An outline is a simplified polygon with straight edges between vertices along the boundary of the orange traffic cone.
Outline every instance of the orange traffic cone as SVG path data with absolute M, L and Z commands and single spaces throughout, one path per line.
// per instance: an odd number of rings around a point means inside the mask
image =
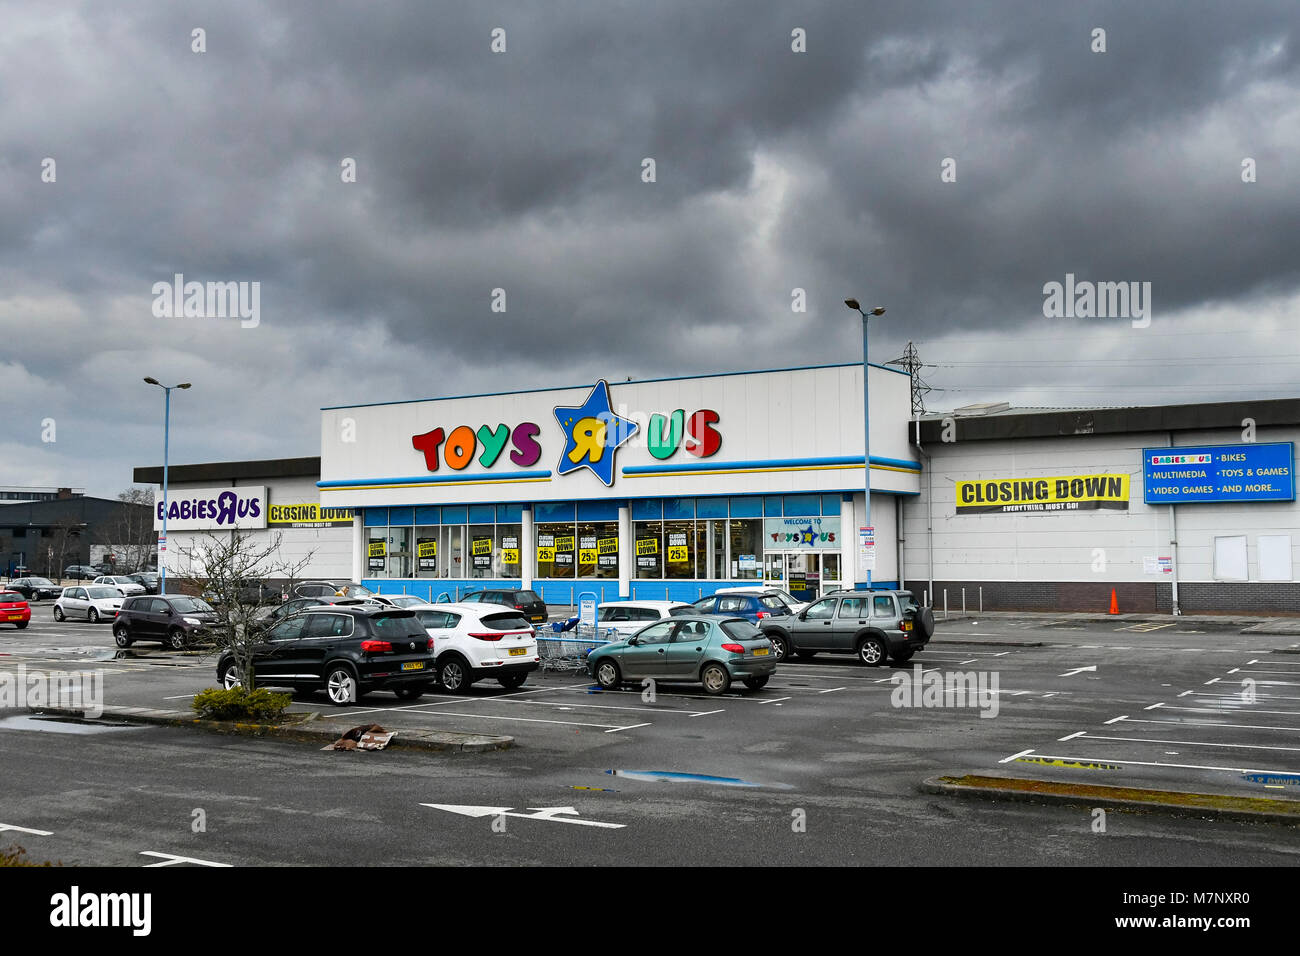
M 1117 601 L 1116 590 L 1112 589 L 1110 604 L 1109 614 L 1115 615 L 1119 614 Z

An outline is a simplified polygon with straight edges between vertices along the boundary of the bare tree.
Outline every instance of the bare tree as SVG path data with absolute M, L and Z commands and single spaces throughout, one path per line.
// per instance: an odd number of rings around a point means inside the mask
M 314 555 L 311 551 L 298 560 L 289 561 L 281 557 L 281 536 L 276 534 L 266 539 L 256 538 L 236 528 L 226 532 L 208 533 L 191 546 L 178 548 L 176 552 L 188 562 L 195 585 L 202 588 L 202 596 L 213 608 L 219 618 L 213 629 L 213 638 L 218 654 L 228 649 L 234 658 L 226 684 L 242 683 L 249 692 L 256 687 L 254 655 L 263 638 L 263 619 L 270 609 L 285 599 Z M 279 586 L 269 586 L 265 580 L 270 576 L 284 582 Z
M 114 517 L 97 528 L 95 544 L 107 546 L 112 552 L 116 563 L 124 572 L 132 572 L 147 567 L 157 547 L 157 534 L 154 528 L 154 497 L 152 489 L 133 485 L 121 492 L 116 498 L 120 504 Z
M 76 518 L 69 516 L 58 519 L 53 526 L 52 544 L 49 549 L 58 555 L 52 567 L 48 568 L 47 575 L 51 580 L 62 581 L 65 564 L 70 552 L 75 552 L 80 560 L 81 537 L 84 525 Z

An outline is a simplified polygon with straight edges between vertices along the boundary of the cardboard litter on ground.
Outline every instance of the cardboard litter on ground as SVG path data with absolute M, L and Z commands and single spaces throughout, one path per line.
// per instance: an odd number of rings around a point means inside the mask
M 322 748 L 323 751 L 339 750 L 348 751 L 360 750 L 365 751 L 384 749 L 397 733 L 387 731 L 378 724 L 357 726 L 347 731 L 336 741 Z

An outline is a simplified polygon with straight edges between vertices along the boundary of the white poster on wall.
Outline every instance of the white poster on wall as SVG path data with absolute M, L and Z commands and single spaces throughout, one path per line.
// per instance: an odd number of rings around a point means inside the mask
M 1218 536 L 1214 538 L 1213 572 L 1215 580 L 1224 580 L 1243 581 L 1248 580 L 1247 541 L 1246 535 L 1239 536 Z
M 1262 581 L 1289 581 L 1293 580 L 1291 540 L 1291 536 L 1284 534 L 1260 535 L 1258 541 L 1259 576 Z

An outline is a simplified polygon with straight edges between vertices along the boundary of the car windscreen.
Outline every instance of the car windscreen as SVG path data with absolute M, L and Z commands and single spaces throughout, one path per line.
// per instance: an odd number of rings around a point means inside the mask
M 50 580 L 45 578 L 29 578 L 29 584 L 33 586 L 44 587 L 51 587 L 55 585 Z
M 676 616 L 694 614 L 696 610 L 693 606 L 685 605 L 684 606 L 671 608 L 669 612 L 671 616 Z
M 541 603 L 541 598 L 534 592 L 530 590 L 522 590 L 517 593 L 516 603 L 521 604 L 532 604 Z
M 88 598 L 92 600 L 110 598 L 117 598 L 121 597 L 121 593 L 114 588 L 104 587 L 91 587 L 86 589 Z
M 764 635 L 758 628 L 746 621 L 740 620 L 729 620 L 721 623 L 721 627 L 726 635 L 736 640 L 749 641 L 763 639 Z
M 483 624 L 496 630 L 531 630 L 531 625 L 521 614 L 513 613 L 497 613 L 484 615 L 482 619 Z
M 384 638 L 417 637 L 427 637 L 424 626 L 420 620 L 413 612 L 395 612 L 391 614 L 382 614 L 374 616 L 371 620 L 372 625 L 378 635 Z
M 778 597 L 774 595 L 762 595 L 759 599 L 760 604 L 765 608 L 783 614 L 788 614 L 789 610 L 788 606 Z
M 337 590 L 343 592 L 344 597 L 361 598 L 375 596 L 375 592 L 358 583 L 349 582 L 339 586 Z
M 182 596 L 171 599 L 172 608 L 181 613 L 195 613 L 212 612 L 213 608 L 206 602 L 200 599 L 187 596 Z

